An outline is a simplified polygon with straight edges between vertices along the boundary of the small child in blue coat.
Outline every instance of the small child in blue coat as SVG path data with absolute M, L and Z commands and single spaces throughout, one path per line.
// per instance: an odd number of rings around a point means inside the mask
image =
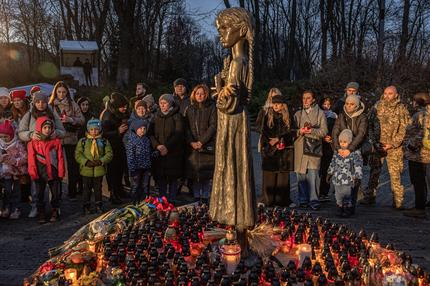
M 327 183 L 332 182 L 334 186 L 337 208 L 336 216 L 348 217 L 353 214 L 352 195 L 352 189 L 355 184 L 359 183 L 363 175 L 363 160 L 360 151 L 357 150 L 352 152 L 347 157 L 343 157 L 337 153 L 333 155 L 327 174 Z M 347 149 L 352 140 L 353 136 L 352 131 L 348 129 L 344 129 L 340 134 L 338 139 L 341 149 Z
M 150 171 L 152 163 L 152 159 L 158 156 L 159 151 L 153 151 L 151 145 L 150 139 L 147 135 L 149 124 L 148 120 L 138 119 L 132 122 L 130 126 L 131 130 L 126 148 L 127 160 L 131 186 L 132 198 L 134 204 L 138 204 L 144 197 L 149 195 L 149 187 Z

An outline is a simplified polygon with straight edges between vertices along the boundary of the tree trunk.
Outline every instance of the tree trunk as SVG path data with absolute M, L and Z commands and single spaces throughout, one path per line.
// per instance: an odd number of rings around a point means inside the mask
M 229 2 L 229 0 L 224 0 L 224 3 L 226 8 L 230 8 L 231 6 Z
M 402 21 L 402 27 L 399 46 L 399 51 L 398 60 L 399 64 L 401 64 L 405 62 L 406 49 L 409 38 L 409 22 L 410 4 L 410 0 L 404 0 L 403 14 Z
M 294 78 L 294 67 L 295 45 L 296 26 L 297 22 L 297 0 L 292 0 L 291 5 L 291 12 L 290 29 L 289 33 L 288 50 L 287 71 L 287 75 L 289 80 L 293 80 Z
M 377 81 L 376 85 L 380 87 L 382 83 L 383 71 L 384 57 L 384 53 L 385 31 L 385 0 L 378 0 L 379 6 L 379 26 L 378 31 L 379 31 L 377 43 L 378 48 L 377 57 Z
M 323 68 L 326 64 L 327 60 L 327 28 L 325 12 L 325 0 L 320 0 L 320 12 L 321 32 L 321 63 Z

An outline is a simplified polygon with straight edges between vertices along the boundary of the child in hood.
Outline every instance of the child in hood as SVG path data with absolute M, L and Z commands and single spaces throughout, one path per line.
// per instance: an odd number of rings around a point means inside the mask
M 75 159 L 80 167 L 80 175 L 82 176 L 83 184 L 83 199 L 84 203 L 83 208 L 84 214 L 90 214 L 91 198 L 91 190 L 94 190 L 96 208 L 96 212 L 102 213 L 102 181 L 103 177 L 106 173 L 106 165 L 111 162 L 113 155 L 112 148 L 108 140 L 102 137 L 102 132 L 101 121 L 97 119 L 90 119 L 87 124 L 87 132 L 86 137 L 80 139 L 76 146 L 75 155 Z
M 52 138 L 53 129 L 54 125 L 53 121 L 46 116 L 43 116 L 36 119 L 35 131 L 38 135 L 39 140 L 34 138 L 27 144 L 28 154 L 28 168 L 29 174 L 35 183 L 38 200 L 37 204 L 39 219 L 40 223 L 46 223 L 44 199 L 44 191 L 47 183 L 49 185 L 51 193 L 51 202 L 52 212 L 50 220 L 52 222 L 59 220 L 60 208 L 60 202 L 61 182 L 65 174 L 64 157 L 61 141 L 58 137 Z
M 27 154 L 24 146 L 15 134 L 13 123 L 9 120 L 5 120 L 0 123 L 0 182 L 4 190 L 3 205 L 0 214 L 2 218 L 18 219 L 20 216 L 20 211 L 17 205 L 20 197 L 20 183 L 19 178 L 27 173 Z
M 363 162 L 361 154 L 359 150 L 357 150 L 350 153 L 348 156 L 344 157 L 337 153 L 333 155 L 327 174 L 327 183 L 332 182 L 334 186 L 337 208 L 336 216 L 348 217 L 353 214 L 352 196 L 352 189 L 354 185 L 359 184 L 363 174 L 362 170 L 363 166 Z M 339 136 L 339 144 L 342 149 L 346 150 L 352 141 L 353 136 L 352 131 L 348 129 L 344 129 Z
M 151 159 L 157 157 L 159 152 L 157 151 L 153 152 L 150 139 L 147 135 L 149 125 L 148 121 L 141 119 L 136 119 L 131 124 L 131 131 L 129 135 L 129 141 L 126 147 L 127 160 L 130 179 L 133 203 L 137 204 L 143 199 L 145 195 L 149 195 L 149 182 L 151 165 Z

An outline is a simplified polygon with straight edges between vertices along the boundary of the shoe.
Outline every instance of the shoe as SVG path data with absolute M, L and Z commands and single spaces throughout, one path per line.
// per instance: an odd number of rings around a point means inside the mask
M 30 218 L 34 218 L 38 216 L 38 211 L 36 206 L 34 205 L 32 205 L 32 208 L 28 216 Z
M 102 207 L 103 206 L 96 206 L 96 213 L 98 214 L 102 214 L 104 211 Z
M 376 203 L 376 197 L 372 196 L 368 196 L 370 197 L 365 197 L 361 200 L 359 202 L 360 204 L 365 205 L 372 205 Z
M 295 208 L 298 206 L 296 204 L 292 202 L 292 203 L 289 204 L 289 208 Z
M 15 208 L 14 212 L 10 214 L 9 219 L 19 219 L 20 215 L 21 215 L 21 211 L 17 208 Z
M 338 217 L 343 217 L 343 213 L 344 213 L 343 207 L 336 205 L 336 209 L 335 216 Z
M 316 211 L 320 209 L 320 205 L 316 204 L 310 204 L 310 206 L 311 210 Z
M 8 218 L 10 214 L 10 212 L 8 208 L 5 208 L 1 213 L 1 217 L 4 218 Z
M 310 206 L 309 205 L 308 203 L 299 203 L 299 206 L 297 206 L 301 209 L 306 209 Z
M 319 202 L 330 202 L 330 199 L 328 195 L 321 195 L 319 199 Z
M 69 200 L 69 201 L 73 202 L 77 201 L 76 195 L 70 195 L 68 196 Z
M 426 211 L 424 209 L 420 209 L 412 208 L 414 209 L 407 210 L 404 212 L 403 213 L 404 216 L 416 218 L 420 218 L 424 219 L 428 216 L 426 216 Z
M 51 219 L 50 217 L 50 222 L 55 222 L 59 220 L 59 209 L 57 209 L 53 208 L 52 210 Z
M 39 224 L 43 224 L 47 222 L 45 214 L 45 211 L 43 210 L 38 210 L 38 222 Z
M 83 208 L 83 215 L 87 215 L 91 214 L 90 206 L 88 205 L 84 205 Z

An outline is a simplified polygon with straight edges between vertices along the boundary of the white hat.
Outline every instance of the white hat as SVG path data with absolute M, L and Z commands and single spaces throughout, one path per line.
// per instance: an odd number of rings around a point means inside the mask
M 4 87 L 0 87 L 0 97 L 9 97 L 9 91 L 8 89 Z

